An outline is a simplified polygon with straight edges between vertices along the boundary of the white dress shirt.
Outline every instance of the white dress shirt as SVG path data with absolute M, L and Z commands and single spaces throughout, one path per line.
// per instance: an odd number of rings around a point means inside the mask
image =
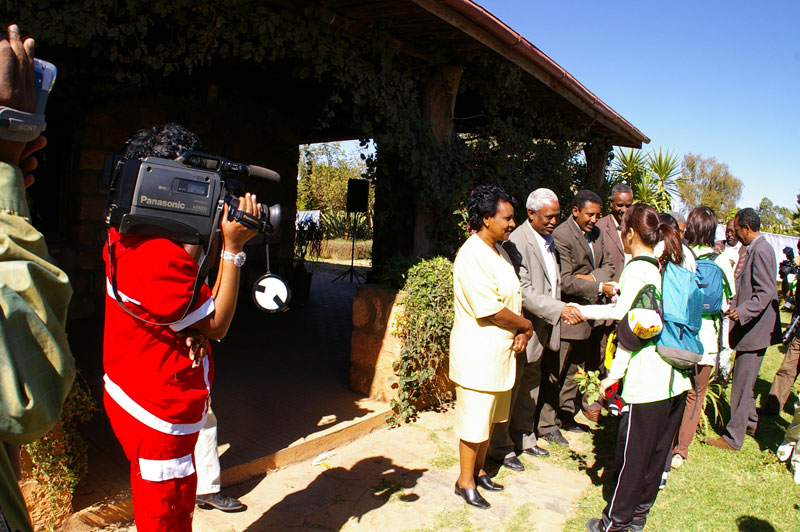
M 530 224 L 530 222 L 526 222 L 526 225 L 534 237 L 540 248 L 545 264 L 547 271 L 548 278 L 550 279 L 553 292 L 555 294 L 556 278 L 557 273 L 556 268 L 556 261 L 552 246 L 553 246 L 553 239 L 552 235 L 548 235 L 546 238 L 539 234 Z

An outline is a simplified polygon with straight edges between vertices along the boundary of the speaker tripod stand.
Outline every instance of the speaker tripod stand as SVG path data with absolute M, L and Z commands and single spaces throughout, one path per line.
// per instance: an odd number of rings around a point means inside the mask
M 356 240 L 356 226 L 358 214 L 357 212 L 350 212 L 351 218 L 351 224 L 350 228 L 352 237 L 351 254 L 351 264 L 349 268 L 331 281 L 334 282 L 343 279 L 349 275 L 349 282 L 352 283 L 354 276 L 359 283 L 366 281 L 366 276 L 354 268 L 354 252 Z

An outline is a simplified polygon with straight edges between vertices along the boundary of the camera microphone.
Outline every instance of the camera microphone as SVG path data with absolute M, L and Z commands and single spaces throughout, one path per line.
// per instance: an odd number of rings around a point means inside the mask
M 249 165 L 239 162 L 231 161 L 225 158 L 193 151 L 187 151 L 175 160 L 187 165 L 209 169 L 227 173 L 232 173 L 249 176 L 276 182 L 280 182 L 280 175 L 276 172 L 267 168 L 254 165 Z
M 246 165 L 247 175 L 275 182 L 280 182 L 280 175 L 276 172 L 267 168 L 262 167 L 254 165 Z

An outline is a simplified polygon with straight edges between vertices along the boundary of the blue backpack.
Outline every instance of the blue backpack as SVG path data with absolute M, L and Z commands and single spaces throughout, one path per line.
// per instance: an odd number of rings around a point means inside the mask
M 730 290 L 727 285 L 727 281 L 720 267 L 713 261 L 719 254 L 710 253 L 698 256 L 690 249 L 696 261 L 696 271 L 699 278 L 699 284 L 702 294 L 702 316 L 709 316 L 718 317 L 721 315 L 723 296 L 726 292 L 730 296 Z
M 702 312 L 703 296 L 700 285 L 699 274 L 668 262 L 661 272 L 662 282 L 661 291 L 661 310 L 663 329 L 656 341 L 657 350 L 662 359 L 678 370 L 682 371 L 690 369 L 701 360 L 704 350 L 699 338 L 699 333 L 702 322 Z M 653 257 L 640 256 L 633 259 L 646 261 L 659 268 L 659 262 Z

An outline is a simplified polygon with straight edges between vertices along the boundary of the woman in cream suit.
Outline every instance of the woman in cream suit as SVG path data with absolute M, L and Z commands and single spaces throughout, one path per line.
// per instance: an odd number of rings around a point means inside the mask
M 477 490 L 477 486 L 494 492 L 504 489 L 489 478 L 484 469 L 492 424 L 508 420 L 511 392 L 515 379 L 516 363 L 515 354 L 524 350 L 533 332 L 531 322 L 522 316 L 520 284 L 510 260 L 500 244 L 508 238 L 514 228 L 512 198 L 497 186 L 478 186 L 466 202 L 470 228 L 476 232 L 463 244 L 456 257 L 454 265 L 454 325 L 451 333 L 449 377 L 456 385 L 457 398 L 455 431 L 459 437 L 460 475 L 455 485 L 455 492 L 469 504 L 481 508 L 489 508 L 489 504 Z

